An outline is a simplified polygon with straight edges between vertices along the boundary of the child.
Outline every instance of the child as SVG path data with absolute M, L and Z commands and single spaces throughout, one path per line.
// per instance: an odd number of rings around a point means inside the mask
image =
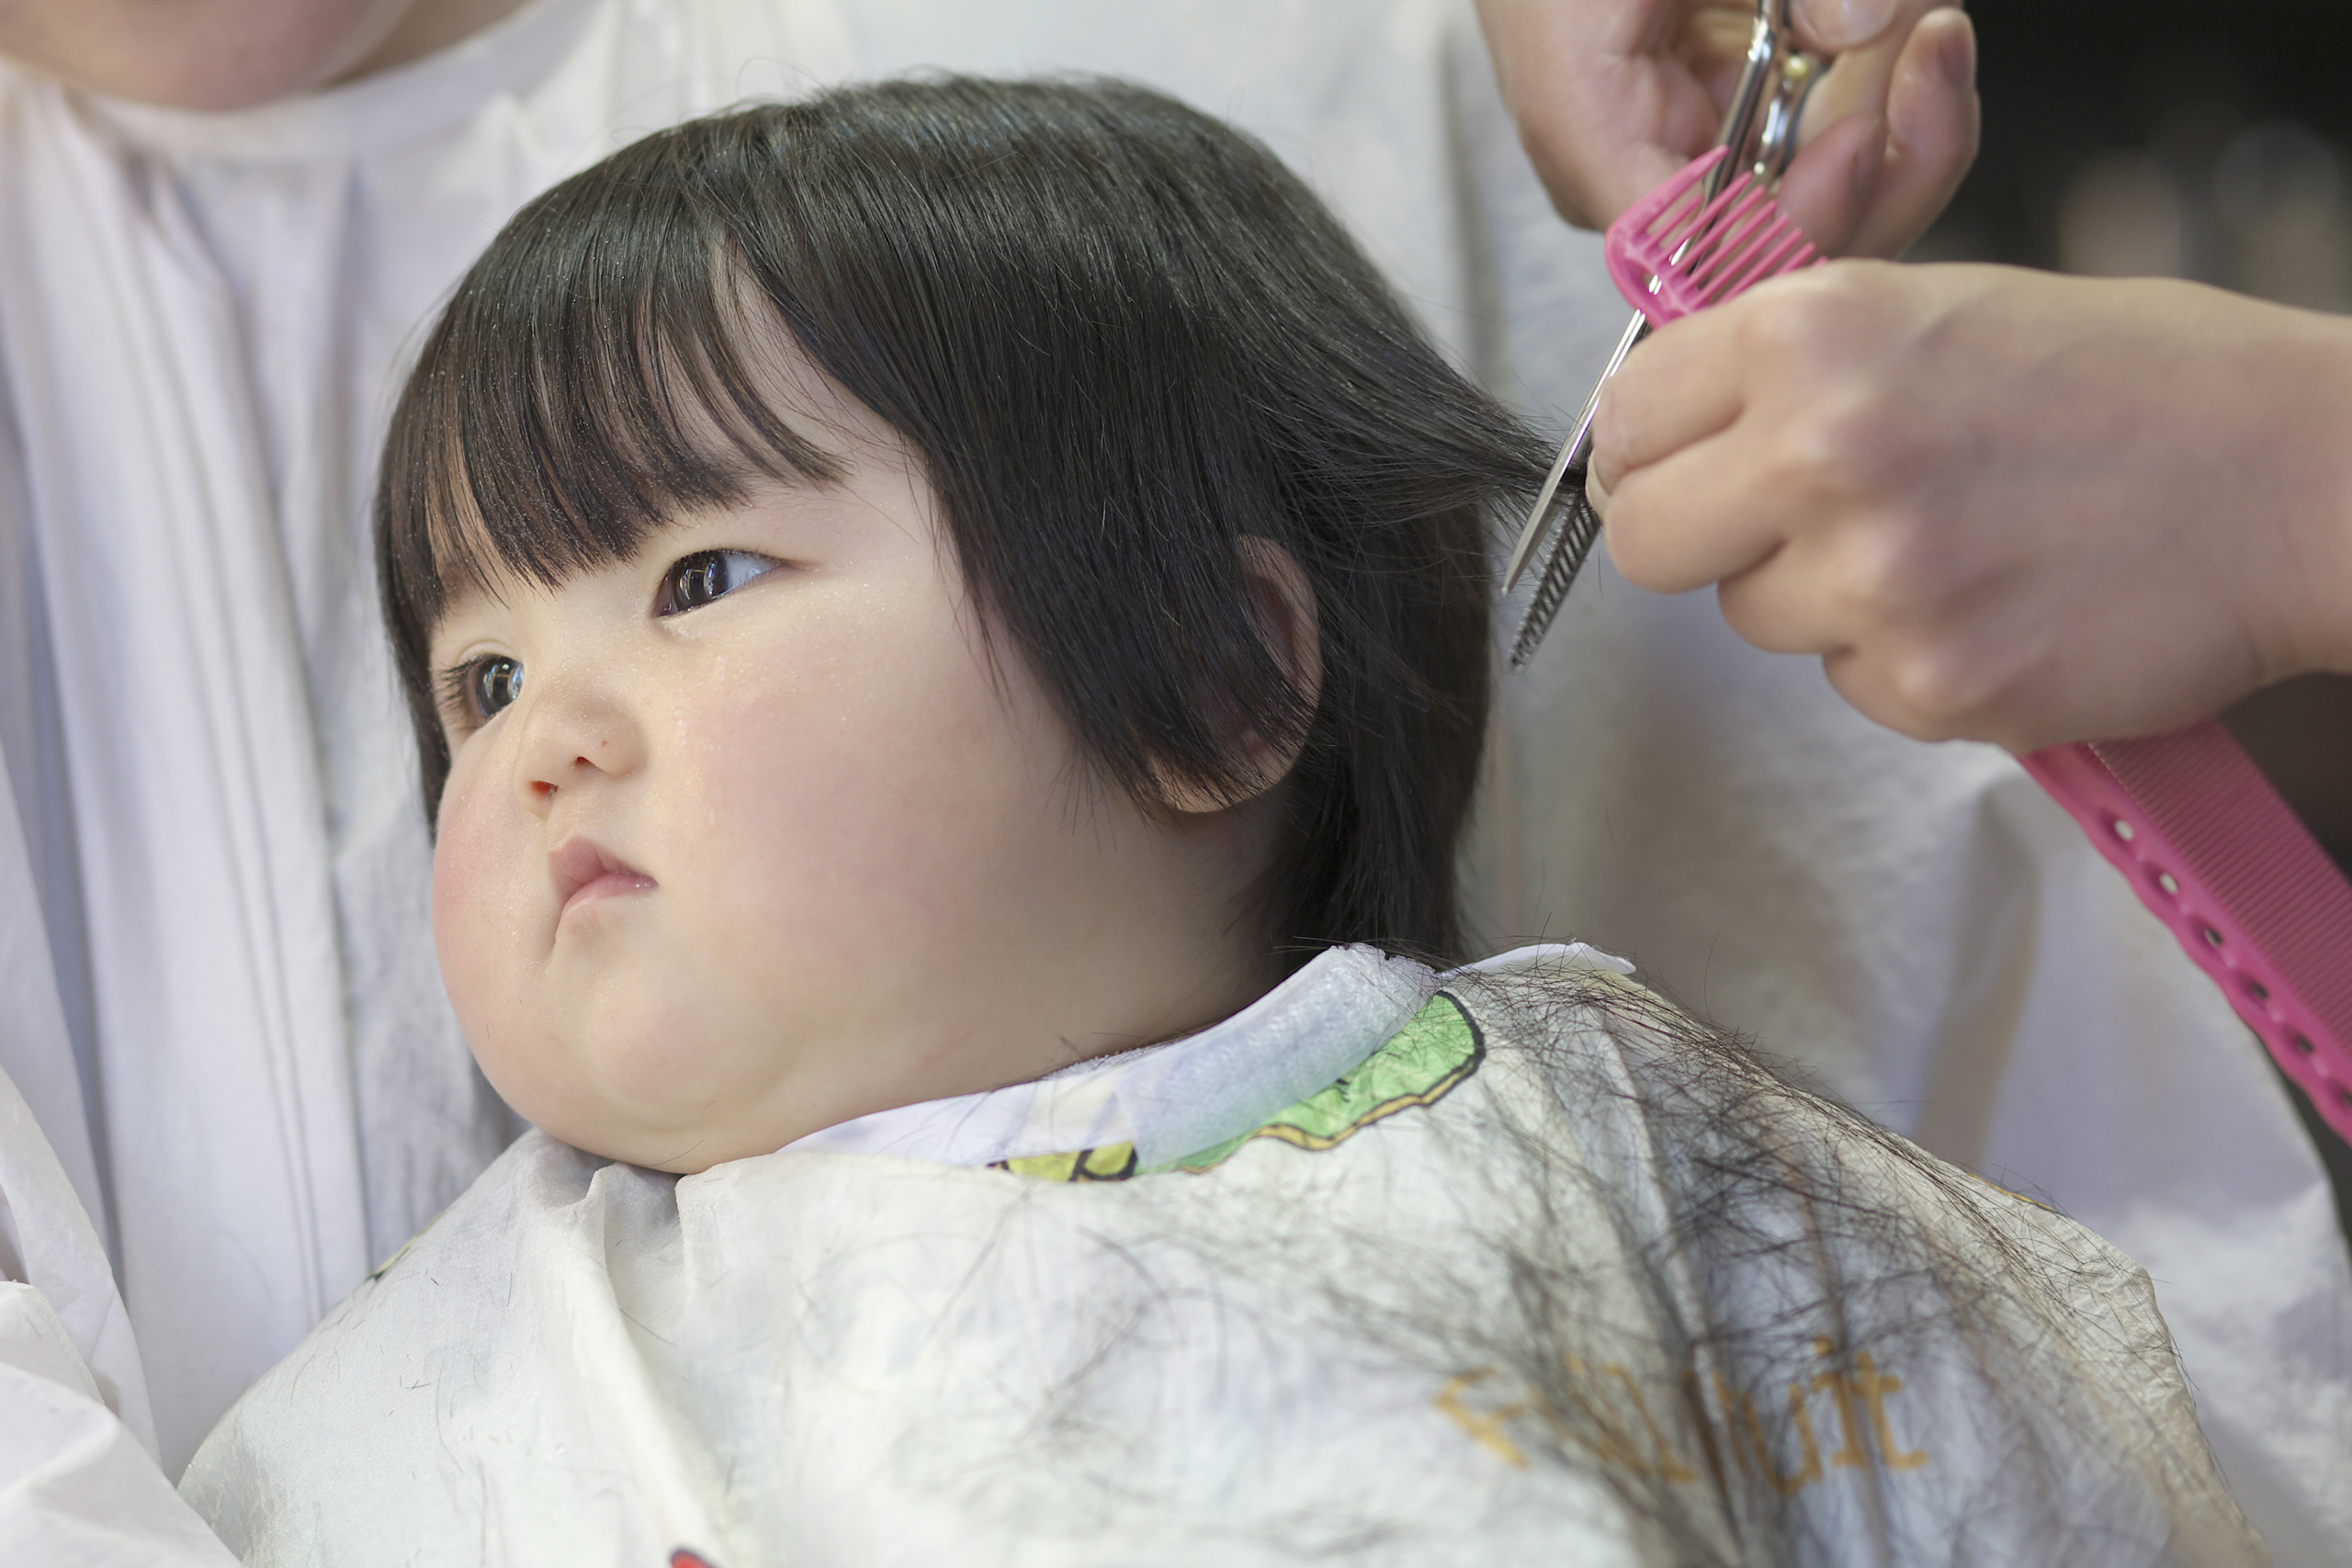
M 1461 948 L 1452 870 L 1486 721 L 1489 514 L 1523 504 L 1545 450 L 1435 357 L 1334 222 L 1263 148 L 1162 97 L 1121 85 L 948 80 L 861 88 L 694 123 L 630 147 L 522 212 L 462 284 L 396 412 L 378 506 L 381 583 L 438 828 L 434 920 L 447 981 L 486 1074 L 537 1127 L 234 1408 L 183 1486 L 248 1562 L 919 1563 L 2262 1562 L 2213 1472 L 2143 1275 L 2070 1223 L 1955 1172 L 1768 1072 L 1581 948 L 1544 948 L 1438 976 Z

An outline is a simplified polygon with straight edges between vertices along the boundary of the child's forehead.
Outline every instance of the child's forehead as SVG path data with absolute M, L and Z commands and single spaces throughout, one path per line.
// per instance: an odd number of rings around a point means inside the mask
M 824 371 L 766 300 L 752 293 L 736 270 L 723 291 L 728 298 L 719 329 L 742 386 L 728 389 L 736 396 L 748 396 L 818 450 L 850 457 L 859 449 L 891 449 L 904 446 L 899 434 Z M 718 446 L 729 443 L 729 409 L 718 406 L 709 391 L 669 369 L 651 391 L 675 405 L 682 428 L 691 436 Z M 688 344 L 685 354 L 707 357 L 717 345 Z

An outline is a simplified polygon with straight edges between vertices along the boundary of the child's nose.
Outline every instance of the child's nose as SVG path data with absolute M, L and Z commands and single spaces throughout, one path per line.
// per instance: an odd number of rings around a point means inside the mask
M 644 764 L 643 733 L 623 703 L 595 683 L 558 674 L 522 699 L 526 711 L 516 716 L 525 721 L 515 774 L 517 791 L 525 808 L 544 818 L 562 794 L 626 776 Z

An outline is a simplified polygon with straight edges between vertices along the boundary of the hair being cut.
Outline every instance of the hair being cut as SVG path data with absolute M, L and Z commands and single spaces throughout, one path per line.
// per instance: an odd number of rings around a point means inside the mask
M 1487 519 L 1532 492 L 1547 456 L 1530 433 L 1444 364 L 1329 212 L 1263 145 L 1161 95 L 1115 82 L 941 79 L 856 87 L 697 120 L 639 141 L 524 208 L 467 276 L 429 338 L 395 412 L 376 501 L 379 582 L 434 812 L 449 768 L 427 648 L 452 592 L 514 581 L 548 584 L 634 554 L 674 512 L 739 503 L 759 481 L 826 484 L 842 470 L 771 407 L 760 358 L 779 322 L 808 361 L 893 427 L 922 458 L 966 584 L 997 648 L 1023 657 L 1100 776 L 1147 803 L 1179 777 L 1232 799 L 1249 792 L 1238 733 L 1301 745 L 1283 794 L 1290 818 L 1261 890 L 1274 942 L 1292 955 L 1357 939 L 1445 959 L 1460 951 L 1453 858 L 1478 768 L 1489 691 Z M 1248 538 L 1272 540 L 1298 562 L 1316 597 L 1323 681 L 1310 702 L 1262 637 L 1242 562 Z

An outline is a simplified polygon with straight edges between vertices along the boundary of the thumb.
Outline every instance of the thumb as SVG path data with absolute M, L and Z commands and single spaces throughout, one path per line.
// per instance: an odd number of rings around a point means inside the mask
M 1890 28 L 1899 7 L 1899 0 L 1792 0 L 1791 21 L 1799 42 L 1807 48 L 1831 55 L 1848 51 L 1876 41 Z

